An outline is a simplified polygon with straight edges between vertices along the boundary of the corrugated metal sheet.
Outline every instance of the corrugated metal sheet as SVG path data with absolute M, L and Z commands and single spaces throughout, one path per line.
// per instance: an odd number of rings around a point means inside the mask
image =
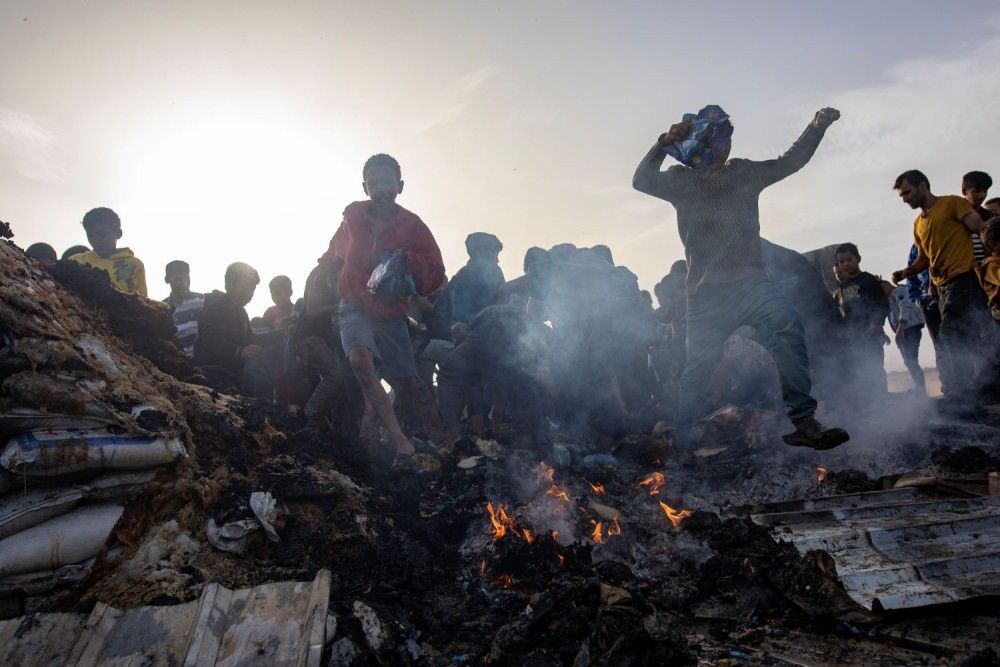
M 233 591 L 213 583 L 206 586 L 199 600 L 179 605 L 135 608 L 124 612 L 99 602 L 89 615 L 67 613 L 35 614 L 0 622 L 0 664 L 31 666 L 52 665 L 110 665 L 122 667 L 136 665 L 318 665 L 324 644 L 330 580 L 330 572 L 322 569 L 312 582 L 281 582 Z
M 915 487 L 827 497 L 755 507 L 750 512 L 754 522 L 775 528 L 778 537 L 790 541 L 803 553 L 816 550 L 828 553 L 848 594 L 861 605 L 874 610 L 909 608 L 1000 594 L 1000 496 L 969 497 L 954 486 L 938 487 Z

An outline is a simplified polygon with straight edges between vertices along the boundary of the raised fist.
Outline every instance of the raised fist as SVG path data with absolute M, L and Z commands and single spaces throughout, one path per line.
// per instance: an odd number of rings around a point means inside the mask
M 821 129 L 825 129 L 840 118 L 840 113 L 838 110 L 828 107 L 817 111 L 813 120 L 813 125 Z
M 672 145 L 681 141 L 690 133 L 691 122 L 681 122 L 672 125 L 668 132 L 661 135 L 659 139 L 660 144 L 664 146 Z

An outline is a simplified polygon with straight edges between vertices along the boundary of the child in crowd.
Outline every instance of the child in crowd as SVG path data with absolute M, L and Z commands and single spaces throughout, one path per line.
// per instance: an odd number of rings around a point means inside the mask
M 292 282 L 288 276 L 280 275 L 273 278 L 269 283 L 269 288 L 272 301 L 274 305 L 264 311 L 263 318 L 273 331 L 280 328 L 281 321 L 292 314 L 293 306 L 291 298 L 293 293 Z
M 81 245 L 75 245 L 66 249 L 63 253 L 60 258 L 61 260 L 65 260 L 69 259 L 75 255 L 88 252 L 90 250 L 87 246 Z
M 995 322 L 1000 326 L 1000 216 L 995 216 L 988 220 L 981 231 L 981 235 L 987 255 L 985 259 L 975 268 L 983 289 L 986 293 L 990 312 Z
M 924 325 L 924 318 L 920 308 L 910 297 L 908 285 L 900 285 L 893 290 L 889 296 L 889 316 L 890 326 L 895 332 L 895 339 L 906 367 L 914 383 L 914 391 L 920 394 L 926 395 L 926 387 L 924 374 L 918 360 L 920 342 Z
M 180 260 L 175 260 L 168 263 L 165 268 L 165 281 L 171 288 L 171 294 L 163 301 L 174 308 L 173 316 L 177 332 L 178 344 L 187 354 L 192 355 L 194 346 L 198 331 L 198 318 L 204 302 L 204 295 L 190 290 L 190 268 L 187 262 Z
M 50 245 L 46 243 L 34 243 L 25 250 L 25 254 L 29 257 L 34 259 L 40 263 L 47 269 L 52 268 L 58 259 L 54 248 Z
M 144 265 L 129 248 L 117 248 L 117 242 L 123 235 L 119 216 L 110 208 L 100 207 L 88 211 L 84 217 L 82 223 L 93 250 L 74 254 L 70 259 L 78 263 L 99 269 L 107 273 L 114 288 L 124 292 L 134 292 L 147 297 L 147 290 Z
M 225 275 L 225 292 L 216 290 L 206 295 L 198 320 L 198 336 L 194 346 L 194 360 L 200 366 L 212 386 L 224 390 L 235 387 L 250 395 L 263 398 L 271 398 L 273 394 L 273 377 L 274 360 L 283 341 L 284 331 L 256 334 L 244 307 L 252 300 L 260 276 L 253 267 L 238 261 L 228 266 Z
M 989 174 L 981 171 L 972 171 L 964 174 L 961 187 L 962 195 L 984 222 L 993 216 L 983 205 L 988 193 L 989 188 L 994 184 Z M 984 248 L 980 234 L 973 232 L 971 234 L 973 246 L 974 259 L 978 265 L 988 254 Z
M 851 338 L 854 357 L 851 365 L 855 376 L 860 382 L 855 388 L 864 391 L 873 391 L 883 394 L 888 390 L 884 365 L 884 346 L 887 340 L 883 328 L 889 309 L 887 294 L 881 279 L 860 269 L 860 256 L 857 246 L 852 243 L 844 243 L 837 248 L 835 254 L 837 263 L 835 270 L 840 286 L 835 295 L 848 334 Z

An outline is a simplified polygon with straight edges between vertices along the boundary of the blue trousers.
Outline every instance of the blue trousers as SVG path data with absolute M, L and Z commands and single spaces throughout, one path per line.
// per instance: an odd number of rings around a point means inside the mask
M 791 302 L 766 274 L 730 283 L 701 285 L 695 294 L 688 294 L 686 320 L 686 361 L 682 379 L 677 418 L 680 423 L 690 423 L 707 414 L 706 393 L 711 375 L 722 358 L 726 341 L 735 330 L 744 325 L 753 327 L 757 341 L 769 351 L 779 373 L 784 401 L 788 409 L 788 417 L 793 421 L 813 415 L 817 404 L 811 393 L 809 363 L 803 328 L 797 312 Z

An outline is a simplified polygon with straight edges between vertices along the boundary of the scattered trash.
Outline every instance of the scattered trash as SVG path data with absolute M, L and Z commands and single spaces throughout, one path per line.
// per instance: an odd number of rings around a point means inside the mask
M 473 456 L 464 458 L 458 462 L 457 466 L 463 470 L 469 470 L 479 466 L 483 461 L 485 457 L 480 455 L 481 456 Z
M 361 623 L 366 641 L 371 650 L 377 653 L 381 651 L 384 647 L 388 638 L 382 623 L 373 609 L 360 600 L 353 603 L 353 614 Z
M 482 455 L 494 460 L 500 459 L 504 452 L 504 448 L 500 443 L 495 440 L 487 440 L 476 438 L 475 443 L 476 447 Z
M 250 535 L 261 528 L 259 522 L 254 519 L 245 519 L 231 522 L 218 526 L 213 518 L 209 518 L 206 530 L 207 538 L 210 544 L 219 550 L 239 555 L 245 554 L 248 544 L 248 539 Z
M 249 505 L 254 517 L 226 522 L 220 527 L 212 517 L 208 519 L 206 532 L 209 543 L 219 550 L 238 555 L 244 554 L 248 548 L 250 537 L 257 531 L 263 529 L 268 539 L 274 542 L 280 542 L 275 526 L 279 515 L 275 498 L 268 492 L 258 492 L 250 493 Z
M 280 539 L 275 530 L 274 525 L 278 515 L 275 498 L 268 492 L 258 492 L 251 493 L 250 500 L 250 507 L 260 525 L 264 530 L 269 539 L 274 542 L 279 542 Z

